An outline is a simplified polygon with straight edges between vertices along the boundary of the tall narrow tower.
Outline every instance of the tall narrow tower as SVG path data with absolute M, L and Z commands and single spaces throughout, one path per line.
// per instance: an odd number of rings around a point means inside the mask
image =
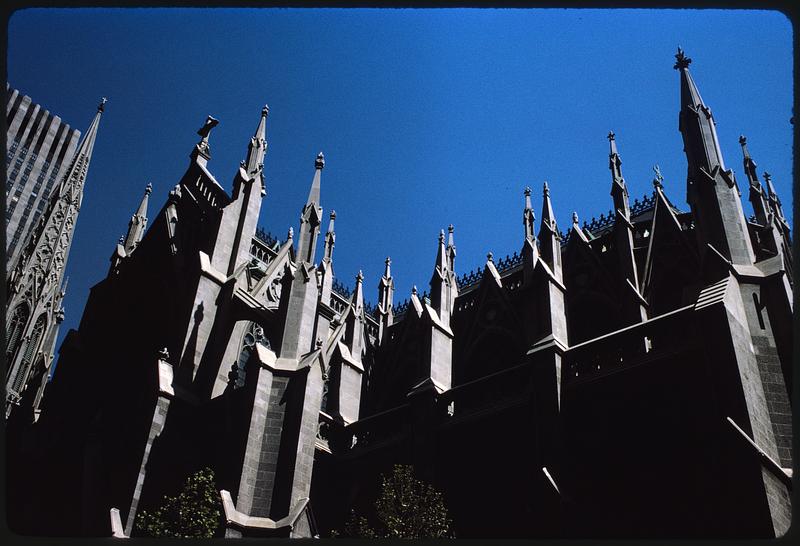
M 726 169 L 716 133 L 716 124 L 710 109 L 704 102 L 688 69 L 691 60 L 679 47 L 674 68 L 680 72 L 680 93 L 681 107 L 679 117 L 679 130 L 682 134 L 688 163 L 687 182 L 687 198 L 693 213 L 701 255 L 705 256 L 708 244 L 734 264 L 751 265 L 755 259 L 742 207 L 739 190 L 732 171 Z
M 64 317 L 61 305 L 65 292 L 62 282 L 65 268 L 83 195 L 83 191 L 101 116 L 106 101 L 104 97 L 98 107 L 97 112 L 77 150 L 69 167 L 59 185 L 54 189 L 49 202 L 38 224 L 34 227 L 29 240 L 8 278 L 6 318 L 7 329 L 6 360 L 8 367 L 6 391 L 6 417 L 18 405 L 26 388 L 37 389 L 34 405 L 38 403 L 52 359 L 59 326 Z

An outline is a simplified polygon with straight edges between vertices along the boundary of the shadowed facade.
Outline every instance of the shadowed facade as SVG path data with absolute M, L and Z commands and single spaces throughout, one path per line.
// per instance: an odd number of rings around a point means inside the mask
M 562 233 L 554 218 L 559 186 L 544 183 L 538 224 L 530 188 L 524 190 L 520 252 L 500 260 L 489 253 L 481 270 L 458 277 L 454 226 L 431 238 L 432 273 L 426 294 L 414 287 L 407 301 L 396 304 L 390 258 L 386 258 L 374 308 L 366 303 L 361 272 L 346 291 L 334 276 L 336 213 L 322 210 L 324 155 L 318 154 L 297 233 L 291 227 L 284 242 L 255 229 L 265 194 L 266 106 L 228 194 L 209 171 L 210 135 L 218 120 L 208 117 L 184 175 L 147 227 L 149 188 L 131 220 L 129 231 L 112 254 L 109 275 L 93 288 L 79 327 L 67 335 L 37 423 L 21 409 L 10 417 L 20 468 L 29 468 L 30 482 L 16 492 L 22 498 L 48 498 L 59 510 L 17 508 L 9 522 L 22 533 L 135 536 L 135 515 L 177 490 L 187 475 L 208 465 L 216 472 L 223 512 L 218 534 L 227 537 L 322 537 L 343 526 L 351 508 L 368 513 L 382 475 L 399 463 L 412 464 L 417 475 L 442 490 L 457 537 L 548 538 L 684 538 L 773 537 L 785 534 L 791 520 L 792 450 L 790 395 L 793 309 L 790 229 L 768 175 L 762 186 L 744 136 L 740 140 L 754 218 L 744 218 L 738 181 L 724 165 L 713 118 L 689 72 L 690 60 L 679 49 L 680 126 L 687 158 L 687 212 L 674 206 L 657 166 L 653 194 L 630 203 L 616 134 L 608 134 L 612 213 L 581 225 L 577 214 Z M 320 261 L 317 246 L 326 219 Z

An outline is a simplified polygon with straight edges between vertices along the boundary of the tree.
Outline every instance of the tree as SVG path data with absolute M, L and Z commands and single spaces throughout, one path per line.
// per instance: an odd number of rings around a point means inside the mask
M 375 501 L 373 525 L 368 518 L 351 511 L 350 517 L 341 533 L 335 533 L 334 536 L 365 538 L 454 538 L 450 528 L 451 523 L 444 502 L 442 493 L 430 485 L 417 479 L 410 465 L 395 465 L 391 476 L 381 475 L 381 485 L 379 498 Z
M 136 535 L 153 537 L 194 538 L 212 538 L 219 525 L 221 517 L 221 501 L 215 485 L 215 477 L 212 469 L 206 468 L 188 476 L 181 492 L 175 497 L 165 496 L 160 506 L 153 511 L 141 511 L 136 518 Z

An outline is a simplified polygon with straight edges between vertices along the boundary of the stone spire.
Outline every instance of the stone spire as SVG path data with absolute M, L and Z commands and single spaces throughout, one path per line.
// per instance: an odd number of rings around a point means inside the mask
M 763 174 L 767 185 L 768 199 L 770 208 L 777 218 L 784 226 L 788 228 L 788 224 L 785 218 L 782 208 L 782 204 L 772 183 L 772 177 L 766 170 Z
M 616 144 L 615 135 L 612 130 L 608 135 L 610 147 L 609 158 L 609 167 L 612 179 L 611 195 L 613 200 L 615 219 L 613 230 L 614 249 L 617 255 L 619 274 L 625 296 L 623 307 L 626 325 L 644 321 L 647 317 L 642 298 L 639 293 L 639 279 L 634 252 L 634 230 L 631 221 L 631 214 L 628 191 L 621 170 L 621 160 Z
M 55 316 L 60 310 L 59 293 L 78 215 L 82 203 L 83 191 L 104 106 L 107 101 L 104 97 L 98 106 L 97 111 L 57 189 L 53 193 L 48 206 L 8 280 L 7 322 L 21 306 L 26 306 L 27 318 L 24 325 L 20 324 L 19 342 L 16 347 L 7 347 L 7 417 L 13 405 L 19 403 L 20 396 L 31 376 L 35 377 L 39 371 L 32 369 L 38 364 L 48 369 L 52 360 L 59 322 Z
M 390 269 L 391 263 L 391 259 L 387 256 L 385 263 L 385 269 L 378 286 L 378 306 L 379 324 L 378 337 L 379 343 L 382 341 L 388 327 L 393 324 L 393 300 L 394 284 Z
M 621 159 L 618 152 L 614 132 L 610 131 L 607 137 L 610 145 L 609 162 L 609 167 L 612 177 L 612 183 L 611 194 L 613 201 L 615 211 L 620 211 L 629 221 L 630 215 L 629 194 L 621 170 Z
M 444 232 L 441 229 L 438 240 L 438 248 L 435 266 L 430 284 L 431 290 L 431 305 L 439 314 L 440 319 L 446 324 L 449 324 L 450 310 L 450 283 Z
M 750 155 L 747 145 L 747 138 L 742 134 L 739 138 L 739 142 L 742 148 L 744 172 L 748 179 L 749 183 L 749 199 L 752 205 L 757 222 L 763 226 L 768 225 L 769 206 L 766 196 L 757 175 L 757 165 Z
M 534 224 L 535 222 L 535 214 L 534 214 L 531 202 L 531 187 L 526 187 L 524 191 L 525 201 L 525 207 L 523 213 L 523 221 L 525 237 L 525 240 L 530 241 L 534 241 L 536 236 Z
M 454 241 L 454 227 L 451 223 L 448 227 L 448 233 L 447 254 L 448 268 L 451 273 L 455 271 L 454 265 L 456 254 L 456 247 Z
M 301 213 L 300 233 L 298 247 L 297 257 L 298 261 L 304 261 L 310 263 L 314 262 L 317 240 L 321 223 L 322 211 L 320 204 L 320 192 L 321 172 L 325 164 L 325 160 L 321 151 L 317 156 L 315 162 L 315 172 L 306 204 Z
M 265 188 L 263 172 L 263 164 L 267 148 L 266 135 L 266 120 L 269 112 L 269 108 L 266 104 L 262 109 L 260 121 L 250 142 L 248 148 L 247 158 L 245 161 L 245 168 L 248 178 L 252 177 L 256 175 L 260 175 L 261 187 L 261 192 L 262 196 L 266 193 Z
M 141 201 L 137 210 L 131 218 L 129 222 L 128 231 L 123 243 L 126 253 L 129 254 L 134 250 L 141 240 L 144 234 L 147 224 L 147 218 L 148 198 L 152 191 L 152 184 L 148 183 Z
M 688 163 L 687 178 L 687 200 L 691 206 L 697 227 L 700 252 L 704 256 L 708 244 L 734 264 L 751 265 L 755 258 L 747 228 L 737 185 L 732 171 L 726 169 L 720 148 L 714 119 L 710 109 L 703 101 L 688 68 L 691 61 L 679 47 L 674 68 L 680 72 L 681 104 L 679 119 L 679 129 L 682 135 Z
M 563 282 L 561 251 L 561 238 L 559 234 L 550 198 L 550 191 L 547 182 L 544 182 L 543 189 L 543 199 L 542 214 L 539 237 L 541 258 L 545 261 L 558 281 Z
M 331 211 L 329 218 L 329 224 L 328 229 L 326 233 L 324 247 L 324 254 L 323 259 L 328 261 L 332 260 L 334 245 L 335 247 L 335 233 L 334 224 L 336 216 L 335 211 Z

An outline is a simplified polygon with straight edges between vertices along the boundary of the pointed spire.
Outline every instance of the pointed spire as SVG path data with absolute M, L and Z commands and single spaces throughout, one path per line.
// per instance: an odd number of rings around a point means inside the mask
M 526 187 L 524 191 L 525 201 L 525 207 L 523 213 L 523 223 L 525 231 L 525 240 L 532 241 L 536 238 L 535 227 L 535 214 L 534 214 L 531 202 L 531 187 Z
M 684 146 L 690 165 L 690 170 L 703 168 L 710 174 L 717 165 L 724 171 L 725 167 L 716 132 L 716 124 L 709 108 L 703 101 L 698 89 L 688 69 L 691 61 L 679 47 L 676 56 L 677 61 L 674 68 L 680 71 L 681 91 L 681 107 L 679 129 L 683 136 Z
M 449 224 L 448 229 L 448 242 L 447 246 L 448 268 L 451 273 L 455 271 L 454 263 L 456 255 L 456 247 L 454 243 L 454 228 L 453 224 Z
M 543 196 L 542 215 L 540 226 L 539 240 L 541 257 L 549 267 L 558 280 L 562 281 L 561 252 L 561 242 L 550 198 L 550 192 L 547 181 L 543 184 Z
M 626 219 L 630 220 L 630 208 L 628 191 L 621 170 L 621 159 L 618 152 L 614 132 L 610 131 L 607 137 L 610 145 L 609 160 L 609 166 L 612 176 L 612 183 L 611 194 L 613 201 L 615 211 L 620 211 Z
M 147 224 L 147 218 L 148 198 L 152 191 L 152 183 L 147 183 L 144 194 L 137 210 L 131 218 L 129 222 L 128 231 L 125 237 L 120 243 L 124 245 L 125 252 L 130 254 L 140 242 L 144 234 Z
M 318 234 L 321 221 L 322 211 L 320 204 L 321 171 L 324 167 L 325 163 L 323 155 L 321 151 L 317 156 L 315 162 L 315 171 L 308 197 L 307 202 L 302 211 L 301 216 L 300 236 L 298 246 L 298 259 L 309 263 L 313 263 L 315 255 Z
M 743 210 L 738 186 L 732 171 L 726 169 L 716 130 L 716 124 L 710 109 L 703 101 L 688 69 L 690 61 L 679 47 L 675 67 L 680 72 L 681 98 L 681 108 L 679 116 L 679 126 L 687 159 L 687 200 L 691 207 L 696 226 L 695 231 L 700 251 L 704 258 L 709 246 L 735 264 L 750 265 L 756 260 Z
M 767 187 L 768 197 L 770 207 L 777 218 L 781 220 L 785 225 L 786 223 L 781 202 L 774 187 L 770 173 L 765 171 L 763 174 Z
M 747 140 L 744 135 L 740 135 L 739 142 L 742 148 L 744 172 L 748 179 L 749 183 L 749 199 L 752 205 L 756 221 L 763 226 L 768 225 L 769 205 L 757 175 L 757 165 L 750 155 L 747 145 Z
M 329 216 L 329 225 L 326 233 L 325 240 L 323 258 L 328 261 L 331 261 L 332 259 L 333 250 L 335 245 L 335 230 L 334 223 L 335 225 L 336 212 L 332 210 Z
M 262 109 L 259 123 L 249 144 L 247 158 L 245 161 L 245 167 L 247 175 L 251 177 L 258 173 L 262 173 L 265 153 L 267 145 L 265 136 L 266 130 L 266 120 L 269 112 L 269 108 L 266 104 Z

